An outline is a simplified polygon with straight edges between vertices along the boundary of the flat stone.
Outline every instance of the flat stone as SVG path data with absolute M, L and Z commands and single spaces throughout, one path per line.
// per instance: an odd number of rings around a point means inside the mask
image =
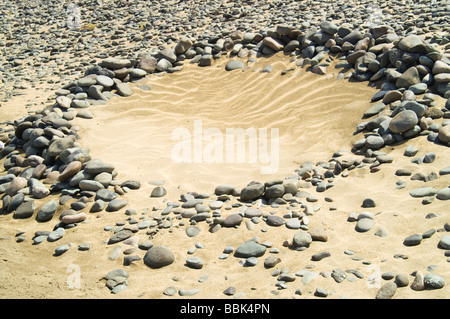
M 403 244 L 406 246 L 415 246 L 420 244 L 423 238 L 424 237 L 420 234 L 413 234 L 415 235 L 411 235 L 404 239 L 404 240 Z
M 429 273 L 430 274 L 426 274 L 424 278 L 424 282 L 425 288 L 432 289 L 440 289 L 444 287 L 445 285 L 445 279 L 442 277 L 438 275 Z
M 58 201 L 54 200 L 50 200 L 50 201 L 44 204 L 38 211 L 37 216 L 36 216 L 39 221 L 44 222 L 49 221 L 54 215 L 58 207 Z
M 437 191 L 435 188 L 431 187 L 421 187 L 423 188 L 412 189 L 409 193 L 411 197 L 419 198 L 420 197 L 427 197 L 436 195 Z
M 263 255 L 264 255 L 265 252 L 267 248 L 264 246 L 257 243 L 253 241 L 249 241 L 242 244 L 237 248 L 235 252 L 235 256 L 239 258 L 259 257 Z
M 242 69 L 246 66 L 245 65 L 242 61 L 238 60 L 233 60 L 228 62 L 225 68 L 228 71 L 230 71 L 238 69 Z
M 14 214 L 14 218 L 21 219 L 27 218 L 31 217 L 36 209 L 36 205 L 34 201 L 32 199 L 31 201 L 27 201 L 22 203 L 16 210 Z

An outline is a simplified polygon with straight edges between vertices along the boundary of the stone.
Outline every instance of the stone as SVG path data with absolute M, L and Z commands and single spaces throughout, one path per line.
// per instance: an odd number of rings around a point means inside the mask
M 5 190 L 5 195 L 13 196 L 17 194 L 18 191 L 26 187 L 28 182 L 26 178 L 18 176 L 20 177 L 14 177 Z
M 127 97 L 132 95 L 133 92 L 131 86 L 127 83 L 117 83 L 116 86 L 117 94 L 118 94 L 123 97 Z
M 281 262 L 281 259 L 279 257 L 275 256 L 268 256 L 264 262 L 264 267 L 267 268 L 272 268 L 276 266 L 277 264 Z
M 157 60 L 156 58 L 149 54 L 144 54 L 139 62 L 138 67 L 143 70 L 150 74 L 154 72 L 156 70 Z
M 273 215 L 269 215 L 268 217 L 267 215 L 266 221 L 267 225 L 272 226 L 280 226 L 285 224 L 286 223 L 285 219 L 279 216 Z
M 261 257 L 265 252 L 267 248 L 264 246 L 253 241 L 249 241 L 242 244 L 236 249 L 235 254 L 234 252 L 235 257 L 242 258 L 257 257 Z
M 326 20 L 322 20 L 320 24 L 320 29 L 324 32 L 329 33 L 327 34 L 333 35 L 337 33 L 338 32 L 338 28 L 337 25 L 331 22 Z
M 411 197 L 419 198 L 420 197 L 427 197 L 436 195 L 437 191 L 435 188 L 431 187 L 421 187 L 423 188 L 412 189 L 409 193 Z
M 151 268 L 161 268 L 167 266 L 171 264 L 175 261 L 175 256 L 173 252 L 166 246 L 157 245 L 150 248 L 146 253 L 143 259 L 145 265 Z
M 50 242 L 53 242 L 58 240 L 62 238 L 65 233 L 65 229 L 61 227 L 58 227 L 58 228 L 48 234 L 47 240 Z
M 308 232 L 300 231 L 299 231 L 294 234 L 293 241 L 292 243 L 294 248 L 309 247 L 309 246 L 312 242 L 312 238 L 310 234 Z
M 424 284 L 425 288 L 432 289 L 440 289 L 444 287 L 445 285 L 445 279 L 438 275 L 429 273 L 425 275 L 424 280 Z
M 69 224 L 76 223 L 83 221 L 87 218 L 87 215 L 85 213 L 81 212 L 81 213 L 70 215 L 66 215 L 61 218 L 61 222 L 65 224 Z
M 439 141 L 440 141 L 444 144 L 446 144 L 450 143 L 450 125 L 445 125 L 447 126 L 441 126 L 438 133 L 438 137 Z
M 424 43 L 420 37 L 416 35 L 411 35 L 401 39 L 398 44 L 398 48 L 404 51 L 414 53 L 424 53 L 426 52 L 426 48 Z
M 200 257 L 196 256 L 195 257 L 191 257 L 186 260 L 186 266 L 187 266 L 194 269 L 199 269 L 203 268 L 204 264 L 203 260 Z
M 399 88 L 405 88 L 407 89 L 412 86 L 420 83 L 421 79 L 420 78 L 419 73 L 416 67 L 411 67 L 405 71 L 396 81 L 396 86 Z
M 245 202 L 246 201 L 254 200 L 260 196 L 264 193 L 265 188 L 264 184 L 260 183 L 256 182 L 258 183 L 253 183 L 243 188 L 242 189 L 240 195 L 241 200 Z
M 106 209 L 108 212 L 114 212 L 119 210 L 127 205 L 129 203 L 125 200 L 119 199 L 115 199 L 111 201 L 110 201 L 107 206 Z
M 398 288 L 399 287 L 407 287 L 409 283 L 409 279 L 408 275 L 402 273 L 395 275 L 395 279 L 394 281 Z
M 193 43 L 189 38 L 185 37 L 181 38 L 175 47 L 175 50 L 176 54 L 183 54 L 192 47 Z
M 238 69 L 242 69 L 246 66 L 245 65 L 242 61 L 238 60 L 232 60 L 227 63 L 226 68 L 225 66 L 226 71 L 230 71 Z
M 404 244 L 406 246 L 414 246 L 418 245 L 422 242 L 423 236 L 420 234 L 413 234 L 415 235 L 411 235 L 404 239 L 403 245 Z
M 373 219 L 369 218 L 361 218 L 363 219 L 359 219 L 355 227 L 355 230 L 358 232 L 365 232 L 369 231 L 375 224 L 375 222 Z
M 232 214 L 225 218 L 221 224 L 224 227 L 232 227 L 240 225 L 243 219 L 243 217 L 239 214 Z
M 419 121 L 417 115 L 414 111 L 410 110 L 406 110 L 400 112 L 390 121 L 389 126 L 390 131 L 394 133 L 403 133 L 411 129 L 416 125 L 417 125 Z
M 54 215 L 58 207 L 58 202 L 55 200 L 50 200 L 50 201 L 44 204 L 38 211 L 37 216 L 36 216 L 38 221 L 45 222 L 51 220 Z
M 378 291 L 376 297 L 376 299 L 392 299 L 395 294 L 397 289 L 397 285 L 393 282 L 387 282 L 389 283 L 385 283 Z
M 167 193 L 167 192 L 165 188 L 161 186 L 157 186 L 152 190 L 151 197 L 162 197 L 166 195 Z
M 55 256 L 59 256 L 63 254 L 69 250 L 70 248 L 70 246 L 68 245 L 60 245 L 62 246 L 58 246 L 55 250 Z
M 114 244 L 122 241 L 131 237 L 133 233 L 131 230 L 126 229 L 122 229 L 111 236 L 108 242 L 108 244 Z
M 412 290 L 417 291 L 421 291 L 425 289 L 424 278 L 424 277 L 422 273 L 423 272 L 417 271 L 413 282 L 410 287 Z
M 450 250 L 450 236 L 448 235 L 443 235 L 440 240 L 438 246 L 443 249 Z
M 26 201 L 19 205 L 16 210 L 13 216 L 18 219 L 23 219 L 31 217 L 36 209 L 36 205 L 33 199 L 32 201 Z
M 263 39 L 263 43 L 265 47 L 266 46 L 275 51 L 278 51 L 283 50 L 284 46 L 282 43 L 271 37 L 267 36 Z

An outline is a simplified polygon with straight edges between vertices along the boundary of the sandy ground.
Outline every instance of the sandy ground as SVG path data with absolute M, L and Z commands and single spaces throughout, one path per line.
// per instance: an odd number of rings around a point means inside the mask
M 208 225 L 203 222 L 197 225 L 202 231 L 192 239 L 184 233 L 187 226 L 179 226 L 180 220 L 174 219 L 174 226 L 160 231 L 152 240 L 154 244 L 166 245 L 175 253 L 176 261 L 171 265 L 154 271 L 139 261 L 124 267 L 121 258 L 111 261 L 108 256 L 113 247 L 105 243 L 112 234 L 103 228 L 127 219 L 123 209 L 119 212 L 90 214 L 87 221 L 68 231 L 60 241 L 31 245 L 35 230 L 51 230 L 57 222 L 56 217 L 48 223 L 39 223 L 34 219 L 16 220 L 10 215 L 0 217 L 0 298 L 177 298 L 163 295 L 164 289 L 172 285 L 177 289 L 201 289 L 193 298 L 229 298 L 221 292 L 233 285 L 241 298 L 292 298 L 299 287 L 302 291 L 301 298 L 314 298 L 314 290 L 320 286 L 329 292 L 328 298 L 375 298 L 379 285 L 367 281 L 368 276 L 390 272 L 407 274 L 412 282 L 414 278 L 411 274 L 416 271 L 426 274 L 429 266 L 436 266 L 433 272 L 447 279 L 446 287 L 438 290 L 414 291 L 409 287 L 398 288 L 394 298 L 448 298 L 450 272 L 444 250 L 437 247 L 443 232 L 437 232 L 417 246 L 405 247 L 402 240 L 411 234 L 421 234 L 430 229 L 443 229 L 444 224 L 449 222 L 447 202 L 436 199 L 429 205 L 422 205 L 421 200 L 407 195 L 410 189 L 426 186 L 442 189 L 450 184 L 450 175 L 426 183 L 395 176 L 397 168 L 411 168 L 415 172 L 436 172 L 449 165 L 450 149 L 427 142 L 425 137 L 419 137 L 398 146 L 382 149 L 395 158 L 393 164 L 383 164 L 380 172 L 370 173 L 368 168 L 351 170 L 348 177 L 337 176 L 334 187 L 323 193 L 316 193 L 315 188 L 303 189 L 319 198 L 320 209 L 310 217 L 310 228 L 323 228 L 329 237 L 327 242 L 315 242 L 305 251 L 295 251 L 283 246 L 283 241 L 291 241 L 295 231 L 282 227 L 267 227 L 262 221 L 249 231 L 243 222 L 238 228 L 222 229 L 215 233 L 208 232 Z M 205 68 L 187 64 L 182 72 L 160 76 L 153 75 L 133 85 L 134 93 L 130 98 L 115 98 L 106 105 L 91 106 L 94 120 L 75 119 L 80 127 L 81 144 L 90 148 L 91 155 L 116 165 L 119 180 L 136 179 L 142 183 L 141 189 L 125 195 L 130 207 L 137 208 L 139 212 L 156 207 L 165 207 L 167 200 L 176 201 L 182 193 L 190 191 L 213 193 L 215 185 L 230 184 L 242 187 L 252 180 L 265 181 L 287 177 L 306 161 L 327 161 L 336 150 L 350 150 L 353 142 L 361 136 L 352 136 L 376 89 L 364 83 L 351 83 L 346 80 L 336 80 L 339 69 L 330 68 L 327 76 L 316 75 L 299 68 L 280 76 L 281 71 L 296 65 L 278 54 L 270 59 L 261 59 L 243 71 L 225 72 L 225 61 L 217 61 L 213 67 Z M 192 132 L 194 120 L 202 120 L 203 129 L 216 128 L 222 133 L 228 128 L 279 128 L 279 171 L 270 175 L 260 174 L 261 163 L 197 163 L 177 164 L 169 157 L 176 142 L 170 138 L 174 128 L 184 128 Z M 218 259 L 227 245 L 237 246 L 256 235 L 261 242 L 270 241 L 279 251 L 280 263 L 273 269 L 264 269 L 263 260 L 270 255 L 267 251 L 255 267 L 243 267 L 233 255 L 224 260 Z M 285 269 L 292 273 L 305 268 L 314 272 L 357 269 L 365 278 L 337 283 L 331 278 L 318 277 L 305 285 L 299 276 L 283 290 L 276 290 L 277 278 L 270 275 L 274 269 Z M 112 269 L 125 268 L 130 274 L 128 289 L 113 295 L 102 278 Z M 375 215 L 376 225 L 365 234 L 354 231 L 355 223 L 346 221 L 350 213 L 368 211 Z M 419 147 L 418 157 L 434 150 L 438 158 L 431 164 L 414 165 L 403 154 L 408 144 Z M 0 117 L 12 119 L 25 112 L 20 99 L 0 107 Z M 193 256 L 200 256 L 206 265 L 200 270 L 189 269 L 184 263 L 195 243 L 202 243 L 205 248 L 196 250 Z M 156 181 L 162 181 L 169 192 L 164 198 L 149 198 Z M 54 249 L 63 244 L 72 244 L 72 248 L 60 257 L 52 256 Z M 369 196 L 377 202 L 376 208 L 361 208 L 362 201 Z M 311 261 L 311 256 L 325 250 L 332 255 L 320 261 Z M 383 238 L 373 235 L 380 227 L 387 230 L 388 236 Z M 26 240 L 16 244 L 15 235 L 21 231 L 25 232 Z M 82 243 L 91 243 L 90 251 L 78 251 L 77 246 Z M 270 63 L 274 69 L 272 73 L 261 73 L 262 68 Z M 395 183 L 399 180 L 406 180 L 406 188 L 398 190 Z M 148 238 L 144 231 L 138 231 L 140 243 Z M 277 210 L 280 217 L 288 211 L 284 206 Z M 138 85 L 150 85 L 152 90 L 141 90 Z M 438 216 L 429 220 L 424 217 L 433 212 Z M 409 259 L 393 258 L 396 254 L 406 255 Z M 73 280 L 79 273 L 81 280 L 76 286 Z M 134 254 L 144 257 L 144 251 L 137 249 Z M 352 250 L 356 255 L 345 255 L 344 250 Z M 209 277 L 202 284 L 198 279 L 205 275 Z M 443 99 L 437 99 L 437 106 L 444 106 Z M 275 211 L 269 207 L 260 207 L 265 212 Z M 324 201 L 325 197 L 333 198 L 333 202 Z M 233 211 L 223 211 L 224 217 Z

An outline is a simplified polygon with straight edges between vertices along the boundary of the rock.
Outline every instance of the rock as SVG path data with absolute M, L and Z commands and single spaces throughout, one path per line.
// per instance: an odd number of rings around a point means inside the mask
M 175 50 L 176 54 L 182 54 L 184 53 L 191 48 L 193 44 L 191 40 L 189 38 L 185 37 L 181 38 L 175 47 Z
M 133 233 L 131 230 L 126 229 L 122 229 L 111 236 L 108 242 L 108 244 L 114 244 L 118 242 L 120 242 L 131 237 Z
M 414 128 L 414 126 L 418 124 L 418 119 L 417 115 L 414 111 L 410 110 L 400 111 L 396 116 L 395 114 L 394 118 L 390 121 L 389 127 L 390 131 L 394 133 L 402 133 Z
M 230 227 L 239 226 L 241 223 L 243 219 L 243 217 L 239 214 L 232 214 L 225 218 L 221 224 L 224 227 Z
M 445 279 L 439 275 L 428 273 L 424 278 L 424 284 L 425 288 L 432 289 L 440 289 L 444 287 L 445 283 Z
M 116 86 L 117 94 L 118 94 L 123 97 L 127 97 L 132 95 L 133 92 L 131 86 L 127 83 L 117 83 Z
M 442 73 L 450 73 L 450 65 L 440 60 L 439 60 L 435 62 L 432 68 L 432 74 L 434 75 Z
M 242 189 L 240 195 L 241 200 L 245 202 L 248 201 L 256 199 L 264 193 L 265 188 L 264 184 L 256 182 L 249 185 L 243 188 Z
M 70 246 L 68 245 L 60 245 L 62 246 L 58 246 L 55 250 L 55 256 L 59 256 L 63 254 L 69 250 L 70 248 Z
M 74 141 L 73 139 L 69 137 L 64 137 L 66 138 L 59 138 L 53 141 L 50 145 L 48 149 L 48 156 L 53 157 L 58 157 L 60 153 L 66 149 L 72 148 L 74 145 Z
M 114 212 L 119 210 L 128 204 L 129 203 L 125 200 L 119 199 L 115 199 L 111 201 L 110 201 L 107 206 L 106 210 L 109 212 Z
M 145 71 L 150 74 L 152 73 L 156 70 L 157 60 L 156 58 L 149 54 L 144 54 L 146 55 L 143 55 L 138 65 L 139 68 Z
M 404 51 L 414 53 L 424 53 L 426 52 L 426 48 L 424 43 L 420 37 L 416 35 L 411 35 L 401 39 L 398 44 L 398 48 Z
M 185 289 L 181 288 L 183 289 L 179 289 L 178 294 L 181 296 L 191 296 L 195 295 L 200 292 L 200 289 Z
M 65 233 L 65 229 L 61 227 L 58 227 L 57 229 L 49 233 L 47 239 L 49 242 L 53 242 L 58 240 L 62 238 Z
M 437 191 L 435 188 L 431 187 L 421 187 L 423 188 L 412 189 L 409 193 L 411 197 L 419 198 L 420 197 L 427 197 L 436 195 Z
M 161 186 L 157 186 L 152 190 L 151 197 L 162 197 L 166 195 L 167 193 L 167 192 L 165 188 Z
M 175 256 L 172 251 L 168 248 L 164 246 L 158 245 L 151 247 L 146 253 L 143 260 L 144 260 L 145 265 L 146 265 L 151 268 L 159 268 L 167 266 L 171 264 L 175 261 Z
M 443 249 L 450 250 L 450 236 L 448 235 L 443 235 L 440 240 L 438 246 Z
M 85 213 L 81 212 L 81 213 L 70 215 L 66 215 L 61 218 L 61 222 L 65 223 L 63 224 L 68 224 L 77 223 L 83 221 L 87 218 L 87 215 Z
M 366 110 L 363 116 L 365 118 L 371 117 L 378 114 L 384 110 L 386 106 L 385 102 L 386 103 L 384 99 L 383 98 L 383 102 L 380 102 L 376 103 Z
M 246 66 L 245 65 L 242 61 L 238 60 L 233 60 L 228 62 L 225 68 L 228 71 L 230 71 L 238 69 L 242 69 Z
M 395 275 L 395 279 L 394 281 L 398 288 L 399 287 L 407 287 L 409 283 L 409 279 L 408 275 L 402 273 Z
M 345 272 L 343 270 L 339 269 L 333 269 L 332 274 L 331 272 L 331 277 L 338 283 L 340 283 L 347 278 L 347 276 Z
M 58 202 L 55 200 L 50 200 L 50 201 L 44 204 L 38 211 L 37 216 L 36 216 L 38 221 L 44 222 L 48 221 L 52 218 L 56 211 L 58 207 Z
M 393 282 L 387 282 L 389 283 L 385 283 L 378 291 L 376 297 L 376 299 L 392 299 L 395 294 L 397 289 L 397 285 Z
M 85 173 L 90 174 L 96 175 L 102 173 L 102 172 L 106 172 L 110 173 L 114 171 L 115 167 L 111 164 L 102 162 L 97 160 L 90 160 L 86 165 L 84 169 Z
M 329 34 L 332 35 L 336 34 L 338 32 L 338 28 L 335 24 L 331 22 L 326 20 L 322 20 L 320 24 L 320 29 L 324 32 Z
M 373 219 L 369 218 L 361 218 L 363 219 L 359 219 L 355 227 L 355 230 L 358 232 L 366 232 L 372 228 L 375 224 L 375 222 Z
M 294 234 L 293 241 L 292 243 L 294 248 L 309 247 L 309 246 L 312 242 L 312 238 L 310 234 L 306 232 L 302 231 L 299 231 Z
M 315 292 L 314 295 L 318 297 L 326 297 L 328 296 L 328 292 L 324 289 L 320 287 L 317 287 Z
M 257 257 L 261 257 L 265 252 L 267 248 L 264 246 L 257 243 L 253 241 L 249 241 L 242 244 L 236 249 L 235 254 L 234 252 L 235 257 L 242 258 Z
M 411 235 L 404 239 L 404 240 L 403 244 L 406 246 L 415 246 L 420 244 L 423 238 L 424 237 L 420 234 L 413 234 L 415 235 Z
M 219 196 L 222 195 L 232 195 L 235 188 L 233 185 L 220 185 L 216 187 L 214 193 Z
M 266 221 L 267 225 L 272 226 L 280 226 L 285 224 L 285 219 L 279 216 L 273 215 L 269 215 L 268 217 L 267 215 Z
M 5 195 L 13 196 L 17 194 L 18 191 L 26 187 L 28 182 L 27 179 L 26 179 L 22 177 L 14 177 L 5 190 Z
M 201 269 L 204 265 L 204 263 L 200 257 L 194 256 L 196 257 L 191 257 L 186 260 L 186 266 L 187 266 L 194 269 Z
M 327 242 L 328 240 L 328 235 L 324 229 L 318 228 L 311 228 L 313 229 L 309 229 L 308 232 L 310 235 L 313 241 Z
M 100 66 L 110 69 L 114 70 L 115 69 L 120 69 L 126 67 L 130 67 L 131 65 L 131 61 L 127 59 L 113 58 L 107 58 L 100 63 Z
M 412 86 L 420 83 L 421 79 L 420 78 L 419 73 L 416 67 L 411 67 L 405 71 L 396 81 L 396 86 L 399 88 L 405 88 L 407 89 Z
M 23 219 L 28 218 L 32 216 L 36 208 L 36 204 L 35 204 L 34 200 L 30 200 L 32 201 L 26 201 L 19 205 L 14 214 L 14 218 L 19 219 Z
M 441 126 L 438 133 L 438 137 L 439 141 L 440 141 L 444 144 L 446 144 L 450 143 L 450 125 L 445 125 L 447 126 Z
M 410 287 L 412 288 L 410 289 L 417 291 L 421 291 L 425 289 L 424 281 L 424 277 L 422 273 L 419 271 L 417 271 L 413 282 Z
M 263 39 L 263 44 L 271 49 L 275 51 L 278 51 L 283 50 L 284 47 L 282 43 L 271 37 L 267 36 Z
M 282 260 L 278 257 L 274 256 L 268 256 L 264 262 L 264 267 L 267 268 L 272 268 L 276 266 Z

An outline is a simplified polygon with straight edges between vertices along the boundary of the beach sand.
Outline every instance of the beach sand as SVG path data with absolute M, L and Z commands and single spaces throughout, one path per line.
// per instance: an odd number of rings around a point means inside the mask
M 421 234 L 430 229 L 441 230 L 448 221 L 448 203 L 435 199 L 430 205 L 421 205 L 421 199 L 409 197 L 408 191 L 425 185 L 440 189 L 449 186 L 449 174 L 427 183 L 394 175 L 398 168 L 408 168 L 427 175 L 448 166 L 450 148 L 429 143 L 425 137 L 417 137 L 403 144 L 382 149 L 394 158 L 393 164 L 381 164 L 380 172 L 370 173 L 369 167 L 352 169 L 347 177 L 339 176 L 334 179 L 334 186 L 322 194 L 311 188 L 300 189 L 317 196 L 320 208 L 310 217 L 309 229 L 324 229 L 328 235 L 328 242 L 315 241 L 305 251 L 296 251 L 282 245 L 286 241 L 291 241 L 296 230 L 269 226 L 262 221 L 249 231 L 243 222 L 238 228 L 223 228 L 215 233 L 209 232 L 206 222 L 196 224 L 202 230 L 196 237 L 188 237 L 185 232 L 190 221 L 179 227 L 180 220 L 173 217 L 171 229 L 161 229 L 151 241 L 155 244 L 166 245 L 175 253 L 175 263 L 160 269 L 150 269 L 141 260 L 124 267 L 122 257 L 112 261 L 107 258 L 114 246 L 105 243 L 112 234 L 103 229 L 128 218 L 123 211 L 89 214 L 87 221 L 68 231 L 61 240 L 32 246 L 32 236 L 36 230 L 52 230 L 57 221 L 38 223 L 35 219 L 17 220 L 8 215 L 0 215 L 0 298 L 182 298 L 177 294 L 171 297 L 162 294 L 169 285 L 178 289 L 200 289 L 192 298 L 233 298 L 222 293 L 227 288 L 233 285 L 239 298 L 313 298 L 317 286 L 329 292 L 328 298 L 375 298 L 380 285 L 388 281 L 379 278 L 385 271 L 406 274 L 412 284 L 415 270 L 427 274 L 431 265 L 441 277 L 450 278 L 450 272 L 444 250 L 437 247 L 443 233 L 439 231 L 418 246 L 406 247 L 402 241 L 411 234 Z M 90 149 L 91 155 L 115 166 L 120 180 L 134 179 L 141 181 L 142 189 L 125 194 L 129 206 L 140 212 L 132 218 L 138 219 L 145 210 L 151 211 L 153 207 L 164 208 L 168 201 L 178 201 L 181 194 L 191 191 L 213 194 L 216 185 L 227 184 L 243 187 L 251 181 L 268 181 L 288 177 L 306 161 L 328 161 L 337 150 L 350 150 L 354 141 L 361 137 L 353 134 L 376 89 L 363 84 L 335 79 L 340 70 L 330 66 L 326 76 L 314 74 L 298 67 L 282 76 L 280 72 L 296 66 L 288 57 L 279 54 L 270 58 L 260 58 L 246 69 L 229 72 L 224 70 L 225 60 L 216 61 L 213 66 L 206 68 L 185 64 L 183 71 L 171 74 L 149 76 L 133 85 L 134 95 L 126 98 L 115 98 L 106 104 L 90 107 L 95 119 L 74 119 L 79 128 L 80 144 Z M 279 128 L 279 170 L 273 174 L 260 174 L 261 163 L 174 163 L 170 155 L 175 143 L 170 137 L 174 128 L 185 128 L 193 133 L 193 121 L 202 119 L 203 129 L 216 128 L 222 133 L 228 128 Z M 236 247 L 253 237 L 258 237 L 260 242 L 269 242 L 280 251 L 277 255 L 266 252 L 255 267 L 244 267 L 233 254 L 224 260 L 218 259 L 227 245 Z M 346 279 L 341 284 L 321 275 L 306 284 L 299 275 L 283 289 L 276 289 L 277 276 L 270 275 L 276 269 L 288 269 L 289 275 L 307 269 L 318 274 L 323 271 L 331 273 L 336 268 L 344 270 L 358 270 L 365 278 Z M 104 275 L 116 268 L 126 269 L 130 273 L 128 289 L 114 295 L 105 285 Z M 398 288 L 394 298 L 448 298 L 448 283 L 443 289 L 415 291 L 408 287 Z M 352 212 L 360 213 L 365 211 L 373 213 L 376 224 L 366 234 L 355 231 L 355 222 L 346 221 Z M 402 155 L 408 145 L 418 146 L 420 157 L 432 151 L 438 155 L 432 164 L 411 164 L 411 158 Z M 17 118 L 25 109 L 16 108 L 22 101 L 15 99 L 0 107 L 0 118 Z M 191 256 L 199 256 L 205 264 L 201 270 L 186 268 L 187 251 L 197 243 L 204 245 Z M 161 181 L 168 192 L 164 198 L 149 197 L 157 181 Z M 264 268 L 263 261 L 269 255 L 278 256 L 282 261 L 271 269 Z M 71 249 L 61 256 L 52 256 L 55 248 L 64 244 L 72 244 Z M 332 256 L 313 262 L 310 256 L 327 250 Z M 376 208 L 361 208 L 363 200 L 369 197 L 375 200 Z M 25 232 L 26 238 L 22 243 L 15 243 L 15 235 L 21 231 Z M 90 251 L 78 251 L 77 245 L 90 242 Z M 380 228 L 384 228 L 389 236 L 381 237 L 373 235 Z M 149 238 L 144 231 L 138 231 L 139 243 Z M 269 64 L 273 66 L 272 73 L 261 73 L 262 68 Z M 276 210 L 279 217 L 290 211 L 282 206 Z M 398 179 L 406 182 L 406 188 L 396 189 Z M 372 275 L 379 279 L 379 283 L 371 283 L 367 280 Z M 443 107 L 445 100 L 438 97 L 436 106 Z M 269 206 L 261 206 L 263 212 L 276 211 Z M 137 248 L 133 254 L 143 257 L 145 252 Z M 222 216 L 227 216 L 238 209 L 223 211 Z M 78 285 L 72 281 L 79 273 L 81 280 Z M 139 85 L 149 85 L 152 90 L 141 90 Z M 429 219 L 424 217 L 433 212 L 437 217 Z M 302 292 L 301 296 L 294 294 L 299 287 Z M 202 276 L 208 276 L 204 282 L 198 282 Z M 346 249 L 352 251 L 354 255 L 345 254 Z M 401 254 L 408 259 L 393 257 Z

